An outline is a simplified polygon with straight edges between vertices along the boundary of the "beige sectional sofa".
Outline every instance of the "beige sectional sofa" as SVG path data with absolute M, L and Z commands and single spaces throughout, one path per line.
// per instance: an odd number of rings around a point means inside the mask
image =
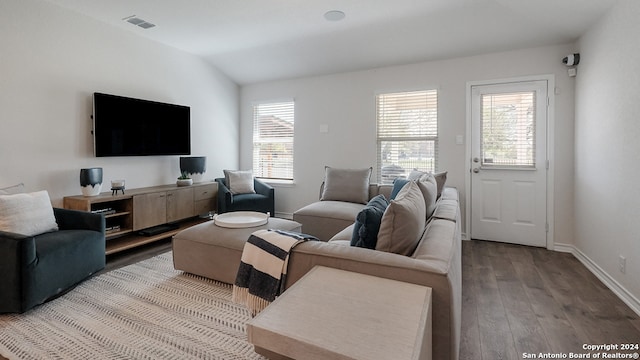
M 433 313 L 433 359 L 458 359 L 461 327 L 461 238 L 460 215 L 457 190 L 453 188 L 444 188 L 436 204 L 435 212 L 429 220 L 414 252 L 408 256 L 356 247 L 346 246 L 352 237 L 354 217 L 365 205 L 338 201 L 318 201 L 297 211 L 294 215 L 294 220 L 302 224 L 302 231 L 317 236 L 322 239 L 330 238 L 328 242 L 309 242 L 298 245 L 290 257 L 288 285 L 301 277 L 315 265 L 322 265 L 427 286 L 433 289 L 432 305 Z M 392 185 L 369 185 L 370 198 L 382 194 L 389 198 Z M 351 224 L 334 234 L 335 230 L 347 223 Z
M 458 359 L 460 338 L 461 314 L 461 247 L 460 214 L 457 189 L 445 188 L 435 204 L 435 210 L 416 240 L 415 247 L 410 256 L 358 247 L 349 246 L 355 217 L 366 204 L 346 201 L 323 200 L 305 207 L 294 214 L 295 222 L 272 218 L 276 227 L 294 229 L 302 224 L 302 231 L 328 241 L 308 241 L 299 244 L 291 251 L 285 288 L 289 287 L 315 266 L 320 265 L 427 286 L 433 288 L 432 307 L 433 359 Z M 234 229 L 214 230 L 212 223 L 204 223 L 185 230 L 174 236 L 174 266 L 178 269 L 229 283 L 234 281 L 248 230 L 238 231 Z M 382 194 L 389 199 L 392 189 L 391 185 L 369 185 L 369 198 Z M 398 294 L 398 306 L 402 306 L 402 294 Z

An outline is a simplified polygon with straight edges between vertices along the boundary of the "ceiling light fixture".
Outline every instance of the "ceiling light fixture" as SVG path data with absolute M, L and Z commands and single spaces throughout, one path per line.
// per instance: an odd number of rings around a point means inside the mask
M 155 24 L 151 23 L 139 18 L 134 15 L 132 15 L 121 19 L 128 22 L 134 25 L 136 25 L 144 29 L 148 29 L 156 26 Z
M 331 11 L 327 11 L 324 15 L 324 18 L 328 21 L 339 21 L 345 18 L 345 13 L 341 11 L 337 10 L 329 10 Z

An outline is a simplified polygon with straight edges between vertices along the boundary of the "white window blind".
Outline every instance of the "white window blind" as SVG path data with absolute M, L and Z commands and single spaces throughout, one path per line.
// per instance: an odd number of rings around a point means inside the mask
M 253 157 L 253 168 L 254 176 L 261 178 L 272 179 L 293 180 L 293 154 L 294 132 L 294 101 L 288 102 L 267 103 L 254 105 Z
M 377 121 L 378 181 L 382 183 L 392 183 L 395 178 L 407 176 L 413 170 L 435 172 L 437 165 L 438 137 L 438 103 L 437 90 L 416 91 L 379 94 L 376 99 L 377 107 Z
M 515 93 L 489 94 L 482 95 L 481 100 L 482 115 L 481 120 L 481 144 L 482 166 L 535 167 L 535 115 L 536 101 L 535 92 L 517 92 Z

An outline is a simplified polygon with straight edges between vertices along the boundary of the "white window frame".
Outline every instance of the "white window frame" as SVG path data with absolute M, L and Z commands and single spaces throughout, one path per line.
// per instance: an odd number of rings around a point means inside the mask
M 292 100 L 276 101 L 253 103 L 253 130 L 252 151 L 253 163 L 252 168 L 255 177 L 263 180 L 279 182 L 293 182 L 294 178 L 294 152 L 295 112 L 295 102 Z M 265 153 L 261 152 L 261 147 L 268 144 L 284 146 L 288 149 L 281 152 L 269 153 Z M 261 125 L 273 127 L 265 129 L 272 131 L 271 136 L 264 137 L 261 128 L 260 120 L 271 117 L 273 120 L 270 124 Z M 267 159 L 267 156 L 273 156 L 275 153 L 275 159 Z
M 435 172 L 438 168 L 438 130 L 439 126 L 438 113 L 438 90 L 434 88 L 429 89 L 387 92 L 376 94 L 377 164 L 377 182 L 382 183 L 392 183 L 395 177 L 406 178 L 413 169 L 428 172 Z M 420 153 L 420 157 L 425 156 L 425 160 L 407 160 L 404 167 L 400 164 L 401 160 L 397 159 L 393 165 L 401 166 L 397 173 L 388 168 L 389 160 L 385 161 L 388 150 L 383 150 L 383 145 L 390 142 L 401 143 L 414 143 L 423 144 L 427 143 L 424 154 Z M 382 121 L 393 121 L 402 126 L 402 121 L 408 121 L 407 116 L 411 116 L 414 120 L 417 117 L 421 119 L 421 123 L 412 122 L 417 126 L 415 135 L 401 131 L 396 131 L 392 128 L 385 130 Z M 424 108 L 420 109 L 415 107 L 423 105 L 418 102 L 413 102 L 407 106 L 414 109 L 403 111 L 409 114 L 404 114 L 395 107 L 387 105 L 395 100 L 408 96 L 421 96 L 424 95 Z M 423 166 L 413 166 L 412 162 L 420 163 L 422 161 L 428 162 Z M 433 151 L 433 161 L 429 163 L 429 151 Z M 416 108 L 424 113 L 418 117 L 415 113 Z M 429 143 L 433 144 L 431 150 L 429 150 Z M 435 124 L 432 123 L 435 115 Z

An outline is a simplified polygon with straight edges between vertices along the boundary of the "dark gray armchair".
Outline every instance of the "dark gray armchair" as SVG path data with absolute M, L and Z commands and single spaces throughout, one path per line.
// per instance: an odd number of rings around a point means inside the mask
M 269 212 L 272 217 L 275 215 L 275 203 L 274 188 L 267 184 L 259 180 L 254 178 L 254 184 L 255 194 L 232 194 L 227 186 L 224 178 L 215 178 L 218 185 L 218 213 L 222 213 L 236 211 L 255 211 L 265 213 Z
M 0 313 L 16 312 L 21 313 L 63 294 L 75 285 L 105 267 L 105 221 L 103 215 L 80 211 L 54 208 L 54 213 L 59 230 L 32 236 L 26 236 L 19 234 L 0 231 Z

